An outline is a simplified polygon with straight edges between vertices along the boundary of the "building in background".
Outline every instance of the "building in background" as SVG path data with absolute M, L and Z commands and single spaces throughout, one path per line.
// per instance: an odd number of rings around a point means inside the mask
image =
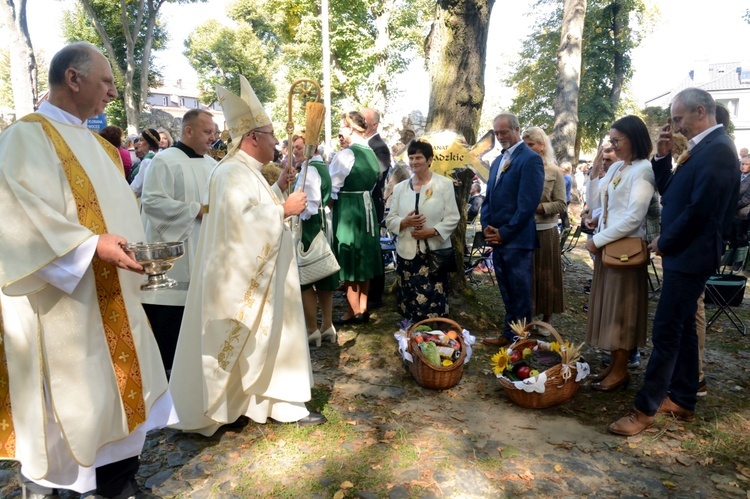
M 686 88 L 693 87 L 700 88 L 710 93 L 716 102 L 727 108 L 734 126 L 734 139 L 738 150 L 743 147 L 750 147 L 750 61 L 721 63 L 712 63 L 704 59 L 695 62 L 694 67 L 676 87 L 645 102 L 646 107 L 654 106 L 665 108 L 669 106 L 677 93 Z

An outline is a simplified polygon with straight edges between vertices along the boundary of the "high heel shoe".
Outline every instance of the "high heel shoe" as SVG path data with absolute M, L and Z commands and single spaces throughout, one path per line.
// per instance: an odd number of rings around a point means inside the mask
M 314 332 L 309 334 L 308 337 L 308 343 L 311 344 L 314 342 L 316 347 L 320 347 L 321 346 L 322 336 L 320 331 L 316 329 Z
M 591 388 L 596 391 L 607 392 L 612 392 L 620 388 L 624 390 L 629 386 L 630 381 L 630 377 L 629 375 L 610 385 L 602 382 L 592 383 Z
M 325 331 L 321 333 L 322 340 L 326 340 L 325 339 L 330 337 L 330 342 L 333 343 L 337 343 L 337 333 L 334 327 L 332 325 L 330 328 Z

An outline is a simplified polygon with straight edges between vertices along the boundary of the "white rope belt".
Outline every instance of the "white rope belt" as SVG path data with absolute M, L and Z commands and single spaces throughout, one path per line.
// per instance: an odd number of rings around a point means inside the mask
M 376 237 L 375 227 L 376 229 L 375 220 L 373 214 L 373 208 L 372 199 L 370 191 L 340 191 L 338 195 L 345 194 L 361 194 L 363 197 L 366 213 L 366 231 L 372 235 Z

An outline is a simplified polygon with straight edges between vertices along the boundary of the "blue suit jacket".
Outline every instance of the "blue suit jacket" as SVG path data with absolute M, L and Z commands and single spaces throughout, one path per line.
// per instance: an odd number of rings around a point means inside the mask
M 661 233 L 658 242 L 658 246 L 663 255 L 663 268 L 667 270 L 708 275 L 717 271 L 724 246 L 724 234 L 728 234 L 736 211 L 739 193 L 739 178 L 735 145 L 721 128 L 712 132 L 693 148 L 688 159 L 673 174 L 671 170 L 672 162 L 669 156 L 652 162 L 658 189 L 662 197 Z
M 501 175 L 497 182 L 495 180 L 502 156 L 498 157 L 491 165 L 485 199 L 481 209 L 481 218 L 482 228 L 485 229 L 488 225 L 499 229 L 502 240 L 501 248 L 533 249 L 538 246 L 534 213 L 540 202 L 544 183 L 544 169 L 541 157 L 521 142 L 511 155 L 509 167 Z

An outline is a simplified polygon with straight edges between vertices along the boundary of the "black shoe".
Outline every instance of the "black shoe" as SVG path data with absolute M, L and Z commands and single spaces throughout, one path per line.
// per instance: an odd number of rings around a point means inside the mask
M 361 315 L 361 322 L 364 323 L 368 323 L 370 319 L 370 312 L 368 311 L 366 311 L 361 314 L 357 314 L 360 315 Z
M 221 426 L 222 428 L 230 430 L 240 430 L 249 424 L 250 420 L 247 416 L 242 415 L 235 421 Z
M 325 416 L 319 413 L 310 412 L 309 415 L 297 421 L 296 420 L 296 424 L 302 427 L 319 425 L 328 422 Z
M 332 322 L 336 325 L 359 324 L 365 322 L 363 313 L 358 313 L 346 319 L 342 318 L 334 318 Z M 366 319 L 369 320 L 369 312 Z

